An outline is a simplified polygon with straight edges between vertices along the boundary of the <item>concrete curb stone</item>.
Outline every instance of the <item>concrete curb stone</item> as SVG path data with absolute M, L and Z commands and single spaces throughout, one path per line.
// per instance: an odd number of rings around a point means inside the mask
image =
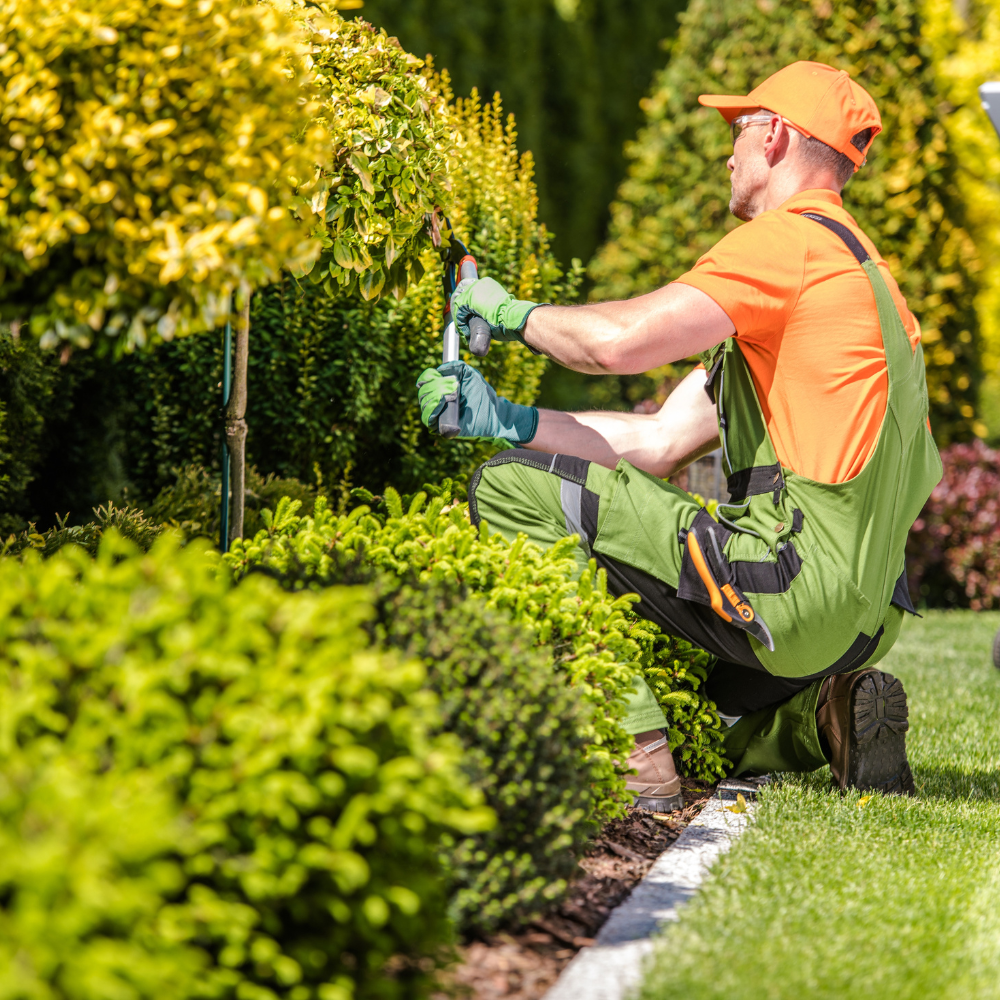
M 653 952 L 655 935 L 662 925 L 678 920 L 680 908 L 693 896 L 713 862 L 726 851 L 747 826 L 756 804 L 750 800 L 745 813 L 730 812 L 721 798 L 713 798 L 660 857 L 627 899 L 615 909 L 600 931 L 593 946 L 581 949 L 542 1000 L 622 1000 L 636 989 L 642 981 L 646 958 Z

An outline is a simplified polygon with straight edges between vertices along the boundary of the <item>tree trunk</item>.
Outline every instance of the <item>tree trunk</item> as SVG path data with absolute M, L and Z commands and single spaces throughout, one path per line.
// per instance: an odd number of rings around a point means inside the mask
M 240 310 L 235 326 L 235 352 L 232 387 L 226 413 L 225 432 L 230 455 L 231 501 L 230 540 L 243 537 L 245 485 L 245 445 L 248 427 L 245 418 L 247 399 L 247 375 L 250 316 L 250 296 L 248 292 L 244 307 Z

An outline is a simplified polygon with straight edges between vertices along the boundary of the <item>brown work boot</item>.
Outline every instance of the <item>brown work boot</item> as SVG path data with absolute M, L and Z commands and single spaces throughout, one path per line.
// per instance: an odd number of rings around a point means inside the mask
M 635 735 L 636 746 L 628 760 L 628 768 L 637 770 L 638 774 L 627 777 L 626 788 L 636 794 L 635 805 L 659 813 L 670 812 L 684 807 L 680 780 L 677 774 L 667 739 L 662 730 L 657 729 Z
M 892 794 L 915 794 L 915 786 L 906 755 L 905 736 L 908 729 L 908 712 L 906 696 L 900 680 L 869 667 L 853 673 L 834 675 L 825 680 L 820 690 L 817 707 L 817 724 L 821 736 L 828 744 L 833 785 L 842 789 L 855 788 Z

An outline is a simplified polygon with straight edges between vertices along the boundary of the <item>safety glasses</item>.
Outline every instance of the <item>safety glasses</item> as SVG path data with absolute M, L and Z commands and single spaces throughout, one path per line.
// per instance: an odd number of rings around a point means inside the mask
M 771 113 L 762 113 L 758 112 L 753 114 L 743 115 L 734 118 L 730 124 L 731 139 L 734 146 L 737 139 L 745 129 L 754 125 L 764 125 L 769 123 L 772 117 Z

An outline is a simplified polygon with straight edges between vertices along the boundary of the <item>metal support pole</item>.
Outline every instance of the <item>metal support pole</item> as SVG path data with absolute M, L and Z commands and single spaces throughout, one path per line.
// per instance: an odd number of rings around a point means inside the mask
M 978 88 L 982 106 L 998 134 L 1000 136 L 1000 81 L 991 81 L 983 84 Z
M 219 548 L 224 553 L 228 552 L 229 542 L 230 458 L 225 431 L 222 435 L 221 476 L 220 527 Z M 231 389 L 232 359 L 232 335 L 231 324 L 227 319 L 223 339 L 223 371 L 222 384 L 223 412 L 228 405 Z

